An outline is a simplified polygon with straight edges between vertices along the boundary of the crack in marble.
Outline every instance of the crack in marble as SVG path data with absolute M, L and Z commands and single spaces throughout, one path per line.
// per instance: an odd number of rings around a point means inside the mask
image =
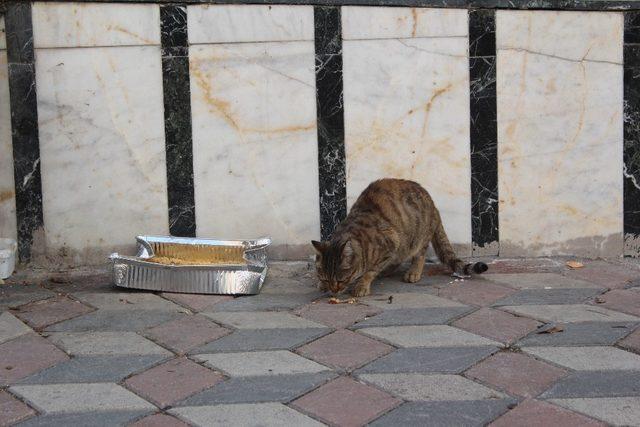
M 608 61 L 604 60 L 586 59 L 586 56 L 590 53 L 590 48 L 581 59 L 577 59 L 569 58 L 557 55 L 549 54 L 541 52 L 534 51 L 529 49 L 512 47 L 502 47 L 497 49 L 497 51 L 508 51 L 521 52 L 528 53 L 533 55 L 542 56 L 574 63 L 598 63 L 614 65 L 622 66 L 624 64 L 622 62 Z

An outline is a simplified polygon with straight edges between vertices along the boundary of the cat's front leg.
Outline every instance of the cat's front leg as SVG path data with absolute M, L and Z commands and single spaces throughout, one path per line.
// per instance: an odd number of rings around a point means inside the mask
M 356 297 L 360 297 L 365 296 L 370 294 L 370 288 L 372 283 L 374 279 L 378 276 L 379 272 L 370 271 L 364 274 L 355 285 L 353 290 L 352 295 Z

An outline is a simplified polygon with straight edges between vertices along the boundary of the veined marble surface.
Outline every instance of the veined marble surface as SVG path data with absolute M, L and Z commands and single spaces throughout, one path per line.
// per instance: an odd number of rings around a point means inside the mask
M 34 2 L 32 9 L 34 48 L 76 47 L 105 46 L 148 45 L 160 45 L 160 35 L 159 6 L 154 4 L 124 4 L 61 2 Z
M 37 84 L 44 218 L 47 251 L 73 255 L 85 248 L 95 249 L 104 257 L 111 248 L 133 244 L 136 234 L 167 234 L 168 227 L 162 80 L 160 47 L 118 47 L 113 48 L 53 49 L 36 50 Z
M 319 237 L 318 171 L 315 98 L 314 43 L 308 42 L 274 42 L 191 46 L 190 53 L 196 215 L 198 236 L 222 238 L 249 238 L 269 235 L 276 244 L 306 244 Z
M 4 16 L 0 16 L 0 50 L 5 50 L 6 48 L 5 28 Z
M 623 16 L 619 13 L 558 12 L 544 11 L 497 11 L 497 73 L 500 245 L 500 255 L 542 255 L 561 254 L 584 255 L 622 255 L 622 201 L 623 81 L 622 56 Z
M 314 27 L 313 6 L 265 5 L 194 5 L 188 7 L 188 20 L 189 42 L 193 44 L 214 43 L 261 42 L 268 41 L 314 41 Z
M 11 121 L 9 95 L 7 57 L 5 48 L 4 25 L 4 19 L 0 16 L 0 237 L 6 237 L 16 239 L 17 234 L 16 223 L 15 193 L 11 128 Z
M 446 230 L 452 242 L 471 247 L 469 119 L 469 77 L 467 27 L 467 12 L 460 10 L 429 11 L 430 21 L 443 32 L 428 38 L 404 38 L 380 40 L 345 40 L 343 44 L 344 58 L 345 139 L 347 163 L 347 199 L 349 208 L 361 192 L 373 180 L 385 177 L 394 177 L 415 180 L 428 189 L 441 213 Z M 457 31 L 437 25 L 439 12 L 450 19 L 449 15 L 455 11 L 460 22 L 453 26 Z M 343 22 L 343 31 L 351 34 L 353 23 L 361 24 L 361 20 L 353 18 Z M 359 8 L 365 16 L 369 16 L 368 8 Z M 412 28 L 412 22 L 406 21 L 405 27 Z

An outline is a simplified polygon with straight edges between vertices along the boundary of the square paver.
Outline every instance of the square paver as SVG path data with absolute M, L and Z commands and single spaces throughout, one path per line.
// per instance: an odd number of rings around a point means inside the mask
M 636 316 L 640 316 L 640 292 L 636 292 L 629 290 L 613 290 L 600 296 L 598 302 L 599 302 L 598 306 L 607 308 Z M 600 303 L 601 301 L 605 302 Z
M 178 318 L 185 315 L 176 311 L 162 310 L 137 310 L 132 307 L 128 310 L 100 310 L 78 317 L 52 325 L 45 329 L 49 332 L 83 332 L 106 331 L 141 331 Z
M 68 356 L 45 339 L 33 334 L 26 334 L 0 345 L 0 385 L 12 383 L 41 370 L 67 360 Z
M 522 274 L 485 274 L 483 278 L 499 284 L 508 286 L 519 289 L 547 289 L 570 288 L 593 288 L 594 284 L 586 281 L 563 276 L 564 275 L 553 273 L 526 273 Z
M 143 410 L 125 410 L 121 411 L 111 410 L 102 413 L 98 416 L 93 412 L 67 413 L 57 414 L 46 414 L 31 418 L 24 422 L 20 423 L 20 427 L 50 427 L 54 426 L 75 427 L 83 427 L 87 426 L 96 427 L 103 427 L 124 426 L 133 421 L 149 413 L 149 409 Z
M 291 403 L 292 407 L 303 411 L 332 424 L 343 426 L 359 426 L 371 421 L 401 403 L 401 401 L 384 392 L 345 377 L 340 377 L 328 383 Z
M 219 295 L 186 294 L 178 293 L 171 293 L 165 292 L 160 294 L 162 297 L 180 305 L 194 312 L 199 312 L 210 308 L 219 303 L 227 301 L 233 300 L 233 296 Z
M 324 325 L 284 312 L 264 312 L 256 311 L 254 312 L 223 312 L 201 313 L 205 316 L 217 322 L 234 328 L 243 329 L 264 329 L 287 328 L 323 328 Z
M 162 407 L 168 406 L 193 394 L 210 387 L 223 380 L 223 376 L 185 358 L 179 358 L 167 362 L 131 377 L 125 381 L 126 387 L 140 395 Z
M 154 310 L 180 312 L 185 312 L 182 307 L 171 302 L 152 293 L 146 292 L 114 292 L 106 293 L 84 292 L 79 292 L 72 295 L 81 301 L 101 310 L 129 310 L 133 311 L 146 310 Z
M 602 288 L 556 288 L 552 289 L 523 289 L 514 294 L 500 300 L 493 304 L 494 306 L 525 305 L 540 305 L 563 304 L 577 304 L 582 303 L 602 293 L 606 289 Z
M 329 333 L 331 330 L 327 328 L 317 329 L 319 328 L 285 329 L 280 328 L 278 329 L 239 329 L 230 334 L 191 351 L 192 354 L 247 351 L 266 350 L 290 350 L 307 343 L 313 340 Z
M 350 326 L 357 322 L 380 313 L 380 310 L 363 304 L 331 304 L 320 302 L 316 302 L 307 305 L 296 310 L 296 314 L 302 317 L 321 324 L 334 328 L 345 328 Z
M 209 366 L 215 369 L 219 369 L 233 377 L 292 374 L 307 373 L 315 373 L 325 371 L 329 369 L 319 364 L 287 351 L 277 350 L 279 351 L 267 351 L 213 354 L 201 354 L 193 356 L 198 360 L 204 362 Z
M 490 424 L 491 427 L 543 427 L 552 426 L 575 427 L 602 427 L 606 426 L 602 423 L 579 414 L 549 403 L 536 400 L 527 399 L 516 407 Z
M 541 324 L 531 319 L 520 317 L 501 311 L 488 308 L 482 308 L 454 322 L 453 326 L 457 327 L 466 331 L 490 338 L 503 343 L 511 343 L 519 338 L 524 336 L 533 331 Z
M 111 383 L 89 383 L 85 384 L 60 384 L 38 385 L 14 385 L 10 390 L 32 404 L 40 411 L 51 414 L 77 412 L 116 411 L 133 410 L 151 410 L 156 409 L 153 405 L 118 385 Z
M 261 291 L 261 294 L 278 294 L 282 295 L 291 294 L 316 294 L 319 298 L 322 294 L 317 287 L 315 280 L 309 280 L 287 277 L 272 277 L 273 269 L 271 263 L 269 274 L 265 282 Z
M 606 288 L 622 288 L 640 277 L 640 272 L 636 269 L 627 268 L 619 264 L 614 264 L 606 261 L 594 260 L 590 260 L 583 263 L 585 267 L 578 269 L 570 269 L 565 271 L 565 275 L 590 282 Z
M 576 399 L 555 399 L 551 401 L 558 405 L 590 416 L 601 420 L 611 425 L 628 426 L 635 426 L 640 425 L 640 397 L 619 397 L 617 398 L 598 398 Z
M 362 380 L 386 391 L 395 396 L 408 401 L 461 401 L 506 398 L 507 396 L 502 393 L 484 386 L 458 375 L 451 375 L 403 374 L 365 374 L 357 377 Z
M 0 311 L 4 311 L 11 308 L 17 308 L 22 305 L 30 302 L 37 301 L 49 298 L 54 297 L 55 293 L 35 285 L 6 284 L 1 286 L 0 287 Z
M 145 417 L 129 425 L 129 427 L 189 427 L 188 424 L 172 416 L 166 414 L 156 413 Z
M 509 406 L 513 405 L 515 401 L 508 399 L 496 399 L 494 400 L 464 401 L 443 401 L 409 402 L 381 417 L 370 425 L 373 426 L 387 426 L 391 427 L 402 426 L 483 426 L 503 413 L 508 410 Z
M 590 346 L 588 347 L 526 347 L 522 350 L 537 357 L 574 370 L 590 370 L 594 371 L 613 370 L 640 370 L 640 356 L 627 351 L 607 346 Z
M 62 333 L 51 333 L 49 339 L 56 344 L 63 348 L 72 355 L 77 356 L 114 355 L 172 355 L 169 351 L 161 347 L 147 339 L 133 332 L 92 332 Z
M 169 348 L 178 353 L 182 354 L 194 348 L 213 341 L 230 333 L 231 331 L 215 324 L 200 316 L 187 316 L 159 325 L 146 331 L 145 335 L 164 346 Z
M 465 314 L 474 308 L 467 306 L 461 306 L 459 307 L 435 308 L 409 309 L 395 310 L 387 310 L 380 314 L 369 318 L 354 325 L 352 329 L 359 329 L 364 327 L 387 326 L 433 325 L 440 324 L 447 324 L 450 320 Z
M 497 347 L 448 347 L 426 348 L 401 348 L 361 368 L 356 372 L 363 373 L 459 373 L 495 352 Z
M 640 354 L 640 329 L 638 329 L 628 336 L 619 343 L 620 346 L 627 349 L 635 352 Z
M 484 383 L 494 386 L 511 394 L 526 397 L 537 396 L 567 373 L 563 370 L 522 354 L 501 352 L 494 355 L 467 371 L 466 375 L 470 378 L 476 379 Z
M 403 347 L 443 347 L 466 346 L 502 346 L 498 342 L 446 325 L 428 325 L 426 326 L 403 326 L 391 327 L 369 328 L 359 329 L 358 332 L 377 338 L 384 340 L 392 344 Z
M 35 415 L 35 411 L 8 393 L 0 389 L 0 426 L 8 426 Z
M 556 398 L 575 398 L 608 397 L 640 396 L 640 371 L 577 371 L 568 375 L 554 384 L 545 392 L 540 396 L 545 399 Z
M 0 344 L 13 339 L 19 336 L 32 332 L 32 329 L 10 313 L 9 312 L 5 312 L 0 314 Z
M 566 305 L 531 305 L 509 306 L 500 307 L 501 309 L 519 315 L 547 322 L 586 322 L 590 321 L 609 322 L 639 322 L 640 318 L 610 310 L 603 307 L 594 306 L 583 304 L 570 304 Z
M 457 282 L 441 287 L 438 292 L 439 296 L 455 300 L 469 305 L 484 306 L 488 306 L 501 299 L 518 291 L 508 287 L 502 286 L 483 280 L 464 280 L 466 281 Z
M 429 308 L 460 307 L 464 305 L 455 301 L 448 299 L 425 293 L 400 293 L 392 295 L 392 302 L 389 304 L 389 296 L 372 295 L 358 299 L 362 303 L 385 310 Z
M 638 324 L 625 322 L 581 322 L 579 323 L 569 323 L 550 326 L 560 326 L 562 331 L 554 333 L 542 333 L 534 332 L 516 343 L 519 347 L 530 346 L 564 346 L 587 345 L 612 345 L 622 338 L 630 333 Z M 541 327 L 541 331 L 545 329 Z
M 212 387 L 198 393 L 175 405 L 176 406 L 203 406 L 217 404 L 275 402 L 288 402 L 304 394 L 336 377 L 335 373 L 327 371 L 313 374 L 275 375 L 231 378 Z
M 296 352 L 305 357 L 335 368 L 350 370 L 354 369 L 367 363 L 396 349 L 395 348 L 375 340 L 347 330 L 339 330 L 318 340 L 299 348 Z
M 174 408 L 170 412 L 198 426 L 233 426 L 244 427 L 255 426 L 258 419 L 260 426 L 275 427 L 286 425 L 305 427 L 320 427 L 322 424 L 303 414 L 280 403 L 261 403 L 259 404 L 238 404 L 207 406 Z
M 93 309 L 77 301 L 64 297 L 56 297 L 48 300 L 34 302 L 20 307 L 13 311 L 15 315 L 35 329 L 41 329 L 55 323 L 74 318 L 93 311 Z
M 258 295 L 237 297 L 232 300 L 219 303 L 214 306 L 215 312 L 228 311 L 239 311 L 243 312 L 252 311 L 274 311 L 291 310 L 307 304 L 318 298 L 318 293 L 290 294 L 281 295 L 277 294 L 262 293 Z

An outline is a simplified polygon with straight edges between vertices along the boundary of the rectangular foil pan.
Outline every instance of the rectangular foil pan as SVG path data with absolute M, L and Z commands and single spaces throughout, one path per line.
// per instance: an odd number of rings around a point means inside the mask
M 138 245 L 138 252 L 136 256 L 125 256 L 115 253 L 111 255 L 113 281 L 118 287 L 171 292 L 211 294 L 259 294 L 267 272 L 267 262 L 266 247 L 272 242 L 268 237 L 254 240 L 221 240 L 159 236 L 138 236 L 136 240 Z M 179 258 L 188 264 L 173 265 L 163 264 L 149 261 L 153 256 L 160 257 Z M 189 265 L 188 261 L 194 261 L 199 265 Z

